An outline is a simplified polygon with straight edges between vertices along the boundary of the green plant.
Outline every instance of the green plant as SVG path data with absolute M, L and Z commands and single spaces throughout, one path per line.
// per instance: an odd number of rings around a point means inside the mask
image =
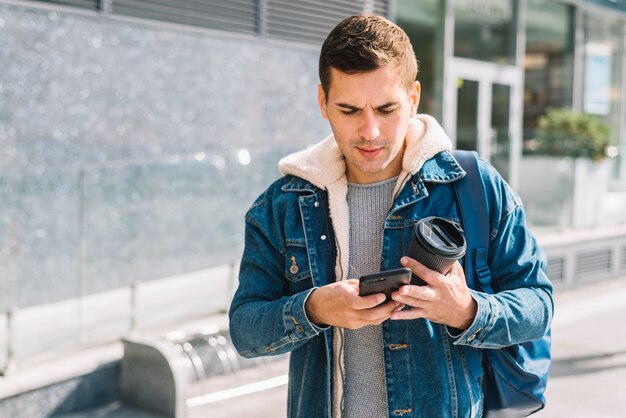
M 538 129 L 536 135 L 536 150 L 538 154 L 557 156 L 580 157 L 588 157 L 595 161 L 605 158 L 607 149 L 612 143 L 610 127 L 599 118 L 588 114 L 574 112 L 570 109 L 550 109 L 538 119 Z

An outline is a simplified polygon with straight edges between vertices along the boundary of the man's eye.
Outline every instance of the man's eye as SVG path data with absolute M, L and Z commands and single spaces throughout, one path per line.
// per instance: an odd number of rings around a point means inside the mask
M 342 113 L 345 115 L 354 115 L 356 112 L 356 110 L 342 110 Z
M 393 113 L 396 109 L 380 109 L 379 112 L 384 115 L 388 115 Z

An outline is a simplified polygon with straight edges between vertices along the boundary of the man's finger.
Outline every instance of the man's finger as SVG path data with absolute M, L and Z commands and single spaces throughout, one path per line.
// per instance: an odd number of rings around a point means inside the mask
M 385 301 L 386 297 L 384 293 L 378 293 L 370 295 L 364 296 L 358 296 L 358 293 L 355 293 L 351 301 L 352 307 L 355 309 L 368 309 L 373 308 L 379 305 Z
M 400 311 L 404 309 L 406 305 L 402 303 L 398 303 L 398 304 L 395 310 L 393 311 L 396 312 Z
M 461 265 L 459 261 L 456 261 L 452 266 L 448 274 L 449 275 L 458 275 L 456 276 L 464 275 L 463 267 Z
M 425 286 L 407 285 L 402 286 L 396 291 L 392 293 L 392 299 L 407 303 L 398 298 L 411 298 L 428 301 L 435 299 L 436 295 L 435 289 L 427 285 Z
M 391 313 L 390 318 L 392 320 L 408 320 L 413 319 L 424 318 L 424 310 L 417 308 L 411 308 L 413 309 L 408 309 Z
M 425 266 L 416 260 L 406 256 L 400 259 L 402 265 L 411 269 L 413 273 L 423 280 L 428 284 L 437 284 L 441 282 L 441 274 L 438 272 L 430 269 Z
M 347 279 L 349 280 L 344 280 L 340 283 L 343 283 L 347 285 L 349 285 L 350 288 L 354 289 L 354 291 L 358 293 L 359 285 L 359 280 L 357 279 Z
M 371 309 L 367 313 L 368 317 L 372 320 L 383 319 L 387 319 L 391 313 L 395 311 L 401 304 L 397 302 L 392 300 L 392 301 L 382 304 Z

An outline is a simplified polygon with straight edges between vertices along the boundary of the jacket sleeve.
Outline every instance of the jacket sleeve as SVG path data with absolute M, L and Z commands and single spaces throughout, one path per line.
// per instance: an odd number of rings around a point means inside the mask
M 304 305 L 313 288 L 291 294 L 289 282 L 285 275 L 285 251 L 283 247 L 284 238 L 277 231 L 275 225 L 271 228 L 259 221 L 270 222 L 272 211 L 265 200 L 261 199 L 251 208 L 246 217 L 245 244 L 239 275 L 239 284 L 229 310 L 229 324 L 232 341 L 240 354 L 245 357 L 281 354 L 295 349 L 325 330 L 313 324 L 307 318 Z
M 499 348 L 541 338 L 548 331 L 553 315 L 552 285 L 546 274 L 547 266 L 544 253 L 526 225 L 524 210 L 520 199 L 493 168 L 483 163 L 481 169 L 485 185 L 490 214 L 491 233 L 488 260 L 494 294 L 471 290 L 472 294 L 478 305 L 477 313 L 473 324 L 456 338 L 455 344 L 469 345 L 478 348 Z

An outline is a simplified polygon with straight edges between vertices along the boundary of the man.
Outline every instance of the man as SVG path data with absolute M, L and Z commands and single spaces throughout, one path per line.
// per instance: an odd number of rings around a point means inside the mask
M 495 295 L 469 290 L 462 267 L 457 263 L 445 277 L 406 257 L 415 222 L 430 215 L 460 221 L 452 183 L 466 174 L 449 152 L 452 144 L 436 121 L 427 115 L 416 115 L 420 94 L 416 60 L 409 39 L 400 28 L 382 17 L 360 15 L 347 18 L 329 33 L 320 54 L 318 102 L 323 117 L 329 121 L 333 134 L 313 147 L 282 159 L 278 166 L 284 175 L 259 197 L 246 215 L 246 238 L 237 291 L 230 309 L 231 337 L 242 356 L 250 357 L 290 352 L 288 416 L 293 417 L 477 417 L 482 415 L 481 349 L 503 347 L 544 336 L 552 317 L 552 287 L 544 272 L 541 251 L 526 228 L 520 200 L 489 164 L 479 163 L 490 209 L 491 240 L 488 259 Z M 426 282 L 425 286 L 408 285 L 393 293 L 393 300 L 386 303 L 384 294 L 358 296 L 358 279 L 360 275 L 406 266 Z

